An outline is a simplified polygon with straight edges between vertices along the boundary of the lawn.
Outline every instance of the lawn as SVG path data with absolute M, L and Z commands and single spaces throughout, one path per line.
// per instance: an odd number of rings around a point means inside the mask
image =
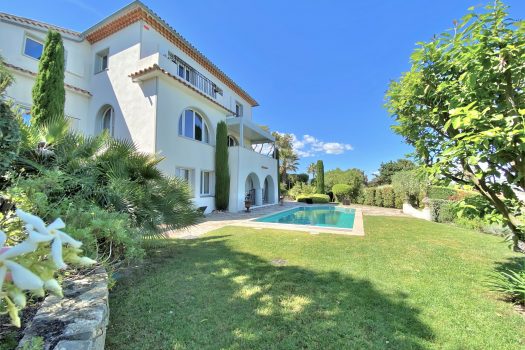
M 486 286 L 486 280 L 494 270 L 513 263 L 522 257 L 511 252 L 500 238 L 446 225 L 405 218 L 381 217 L 365 217 L 366 237 L 357 237 L 235 227 L 226 227 L 195 240 L 175 240 L 150 253 L 149 265 L 122 279 L 112 291 L 110 300 L 111 316 L 107 340 L 107 349 L 482 349 L 523 349 L 525 345 L 525 318 Z

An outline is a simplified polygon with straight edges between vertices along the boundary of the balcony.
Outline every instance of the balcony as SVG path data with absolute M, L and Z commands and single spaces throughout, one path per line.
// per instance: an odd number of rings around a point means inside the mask
M 228 128 L 229 135 L 235 136 L 238 140 L 238 146 L 252 152 L 268 158 L 274 158 L 275 139 L 271 134 L 254 123 L 250 120 L 243 117 L 237 117 L 233 118 L 227 118 L 226 121 Z M 245 140 L 250 142 L 246 144 Z

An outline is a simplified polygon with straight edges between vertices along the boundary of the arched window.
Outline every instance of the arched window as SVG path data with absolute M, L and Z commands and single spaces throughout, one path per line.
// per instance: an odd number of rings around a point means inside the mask
M 179 119 L 179 135 L 194 139 L 194 140 L 201 141 L 205 143 L 210 143 L 209 129 L 205 120 L 199 113 L 191 109 L 186 109 L 181 115 Z
M 238 142 L 235 137 L 228 135 L 227 140 L 228 138 L 228 147 L 238 146 Z
M 107 105 L 103 107 L 102 107 L 99 113 L 98 121 L 98 125 L 97 128 L 99 132 L 103 132 L 107 130 L 112 137 L 114 133 L 114 110 L 112 106 Z

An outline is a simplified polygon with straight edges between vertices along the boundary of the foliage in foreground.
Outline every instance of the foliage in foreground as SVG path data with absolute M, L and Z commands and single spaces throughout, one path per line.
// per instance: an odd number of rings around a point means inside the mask
M 522 204 L 511 187 L 525 188 L 525 93 L 525 22 L 509 18 L 506 7 L 498 0 L 494 6 L 487 6 L 484 13 L 470 12 L 456 24 L 452 32 L 445 32 L 426 44 L 421 42 L 411 57 L 412 66 L 410 71 L 403 74 L 399 82 L 392 82 L 387 93 L 387 107 L 398 124 L 393 127 L 415 150 L 415 156 L 434 177 L 442 177 L 460 184 L 473 185 L 502 214 L 505 222 L 513 232 L 514 249 L 525 251 L 525 228 L 521 219 Z
M 500 272 L 492 278 L 491 284 L 494 290 L 502 293 L 508 297 L 511 300 L 522 305 L 525 305 L 525 264 L 519 269 L 509 269 Z
M 10 218 L 6 221 L 17 233 L 8 235 L 0 229 L 0 312 L 7 312 L 13 325 L 17 327 L 21 326 L 19 315 L 19 310 L 26 307 L 26 296 L 25 291 L 29 291 L 33 296 L 44 296 L 46 290 L 58 296 L 62 297 L 62 289 L 59 283 L 55 278 L 59 269 L 64 269 L 68 263 L 80 266 L 89 266 L 96 262 L 86 257 L 80 257 L 82 242 L 74 239 L 61 230 L 65 228 L 65 224 L 60 218 L 55 220 L 47 226 L 42 219 L 18 209 L 15 213 L 19 218 Z M 20 219 L 24 223 L 22 229 Z

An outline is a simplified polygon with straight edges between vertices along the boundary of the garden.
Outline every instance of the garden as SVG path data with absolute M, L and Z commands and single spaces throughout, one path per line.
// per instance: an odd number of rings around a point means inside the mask
M 430 207 L 433 222 L 404 217 L 364 216 L 366 236 L 361 237 L 229 226 L 192 239 L 169 239 L 165 233 L 197 224 L 202 213 L 193 205 L 186 181 L 163 173 L 156 167 L 163 158 L 139 152 L 131 141 L 113 139 L 106 131 L 92 137 L 74 131 L 64 109 L 64 49 L 60 33 L 49 31 L 32 94 L 31 120 L 23 119 L 20 107 L 4 98 L 0 104 L 0 350 L 15 349 L 21 336 L 21 330 L 47 295 L 63 296 L 62 285 L 72 277 L 102 267 L 108 272 L 111 310 L 106 343 L 108 349 L 168 349 L 366 348 L 371 349 L 524 349 L 525 343 L 525 241 L 524 200 L 518 195 L 525 191 L 525 25 L 509 18 L 504 5 L 499 0 L 479 13 L 470 9 L 466 16 L 454 24 L 454 29 L 419 44 L 411 57 L 411 69 L 389 85 L 385 104 L 395 123 L 393 129 L 414 149 L 411 158 L 385 162 L 372 180 L 359 168 L 325 170 L 322 159 L 310 165 L 306 174 L 296 174 L 299 158 L 293 148 L 293 135 L 274 132 L 278 152 L 280 195 L 309 204 L 337 203 L 402 209 L 405 203 L 417 208 Z M 217 183 L 229 183 L 226 141 L 217 148 Z M 14 79 L 0 59 L 0 96 Z M 218 191 L 217 207 L 227 208 L 228 191 Z M 217 129 L 221 139 L 228 137 L 224 122 Z M 42 339 L 37 338 L 30 349 L 41 349 Z

